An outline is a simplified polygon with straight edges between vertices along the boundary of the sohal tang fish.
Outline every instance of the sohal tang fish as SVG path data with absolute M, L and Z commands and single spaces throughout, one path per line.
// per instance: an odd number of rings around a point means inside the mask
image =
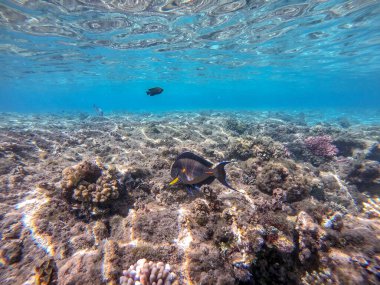
M 146 91 L 146 94 L 150 96 L 154 96 L 160 94 L 165 90 L 159 87 L 153 87 L 155 88 L 151 88 Z
M 214 181 L 215 178 L 219 180 L 222 184 L 231 189 L 237 191 L 229 185 L 226 180 L 226 173 L 224 167 L 227 164 L 231 162 L 227 161 L 224 161 L 214 166 L 212 163 L 204 159 L 193 153 L 189 152 L 184 152 L 177 157 L 171 168 L 171 176 L 173 179 L 170 183 L 170 185 L 180 182 L 186 185 L 191 185 L 200 186 L 204 184 L 209 184 Z

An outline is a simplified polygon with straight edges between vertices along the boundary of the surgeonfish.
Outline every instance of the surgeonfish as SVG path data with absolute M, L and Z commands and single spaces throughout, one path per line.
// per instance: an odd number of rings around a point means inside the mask
M 154 96 L 160 94 L 165 90 L 159 87 L 153 87 L 155 88 L 151 88 L 146 91 L 146 94 L 150 96 Z
M 179 182 L 186 185 L 195 186 L 199 186 L 212 183 L 216 179 L 225 186 L 233 190 L 238 191 L 231 187 L 226 180 L 226 173 L 224 168 L 226 164 L 230 163 L 230 161 L 224 161 L 219 163 L 214 166 L 212 163 L 197 155 L 191 152 L 184 152 L 177 156 L 177 157 L 171 168 L 171 177 L 174 179 L 170 182 L 170 186 Z

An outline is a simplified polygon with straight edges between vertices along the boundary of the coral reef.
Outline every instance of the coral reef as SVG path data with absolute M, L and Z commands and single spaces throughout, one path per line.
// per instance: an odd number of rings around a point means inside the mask
M 209 112 L 197 113 L 174 112 L 165 114 L 114 114 L 98 117 L 75 114 L 29 116 L 0 115 L 0 185 L 1 189 L 0 226 L 0 283 L 5 285 L 26 284 L 196 284 L 379 284 L 379 248 L 377 240 L 380 232 L 378 140 L 380 136 L 377 119 L 366 114 L 364 125 L 353 115 L 344 114 L 350 125 L 344 120 L 336 120 L 343 114 L 269 112 Z M 176 156 L 183 151 L 193 151 L 212 161 L 232 160 L 225 169 L 237 192 L 216 183 L 190 191 L 181 185 L 168 185 L 171 180 L 170 168 Z M 307 146 L 305 138 L 320 143 Z M 337 154 L 333 145 L 340 150 Z

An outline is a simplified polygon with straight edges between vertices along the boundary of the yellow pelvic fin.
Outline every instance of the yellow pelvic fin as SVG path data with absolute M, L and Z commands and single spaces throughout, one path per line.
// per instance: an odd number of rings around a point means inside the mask
M 169 185 L 173 185 L 179 181 L 179 177 L 177 177 L 169 183 Z

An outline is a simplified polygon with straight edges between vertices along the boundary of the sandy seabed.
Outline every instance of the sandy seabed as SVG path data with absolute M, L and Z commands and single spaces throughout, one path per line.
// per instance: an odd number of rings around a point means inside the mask
M 380 192 L 380 113 L 367 113 L 365 122 L 358 114 L 307 112 L 210 112 L 176 112 L 161 114 L 112 114 L 102 117 L 79 114 L 46 115 L 0 114 L 0 262 L 0 284 L 161 284 L 279 284 L 378 284 L 380 279 L 380 201 L 378 197 Z M 170 186 L 170 168 L 177 155 L 184 151 L 191 151 L 214 163 L 226 160 L 234 161 L 226 167 L 229 182 L 239 191 L 232 191 L 217 182 L 191 190 L 180 184 Z

